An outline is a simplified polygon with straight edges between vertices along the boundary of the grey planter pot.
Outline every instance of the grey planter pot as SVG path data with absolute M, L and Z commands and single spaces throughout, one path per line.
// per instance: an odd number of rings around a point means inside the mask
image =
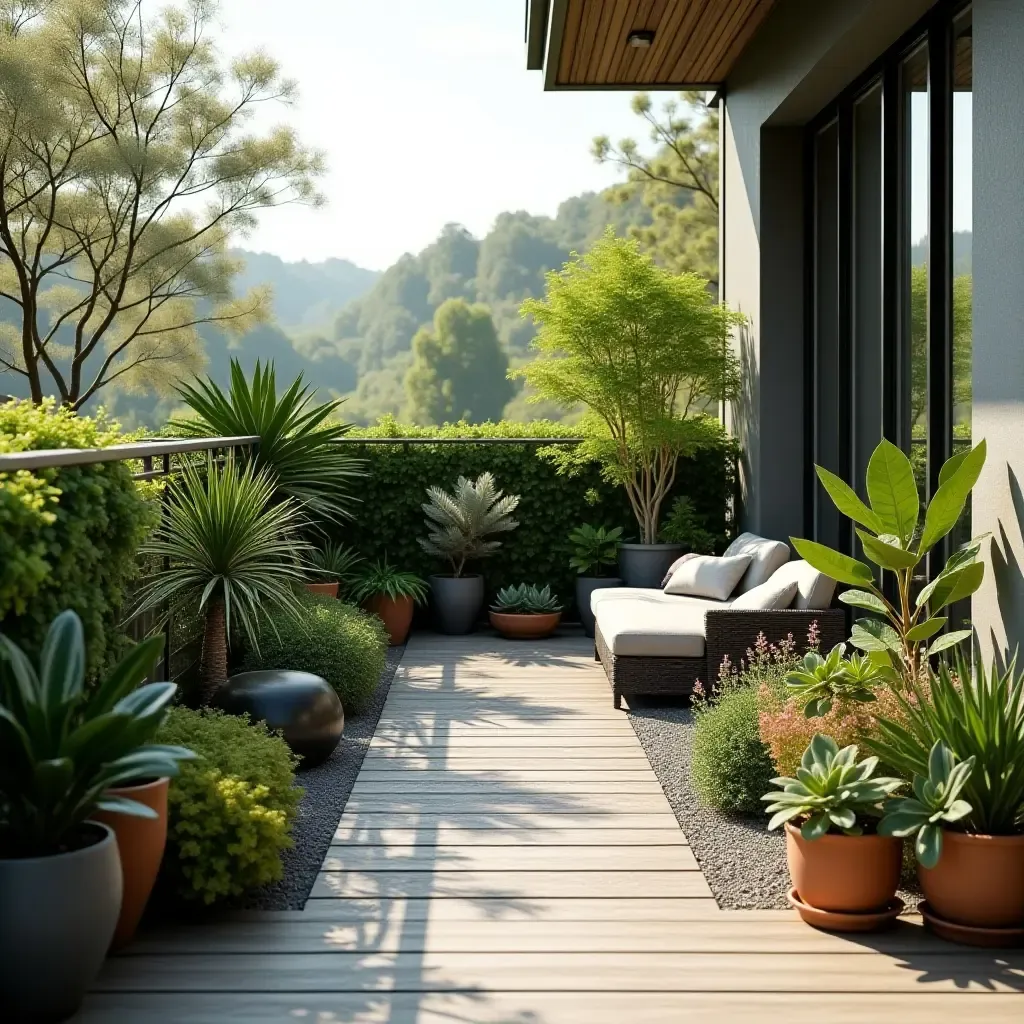
M 4 1010 L 3 1019 L 14 1024 L 40 1024 L 65 1020 L 75 1012 L 99 972 L 111 942 L 121 907 L 123 879 L 114 831 L 104 824 L 88 823 L 104 833 L 100 842 L 73 852 L 29 859 L 0 859 L 0 1005 Z
M 621 578 L 615 577 L 577 577 L 575 587 L 575 594 L 581 622 L 583 626 L 587 637 L 593 638 L 595 634 L 595 617 L 591 607 L 591 596 L 594 591 L 601 589 L 620 587 L 624 584 Z
M 441 633 L 451 635 L 463 635 L 473 632 L 477 626 L 484 600 L 484 581 L 482 575 L 469 575 L 461 577 L 434 575 L 429 578 L 434 628 Z
M 660 588 L 663 577 L 674 560 L 684 553 L 684 546 L 675 544 L 640 544 L 628 543 L 619 545 L 619 565 L 620 573 L 627 587 L 646 588 Z

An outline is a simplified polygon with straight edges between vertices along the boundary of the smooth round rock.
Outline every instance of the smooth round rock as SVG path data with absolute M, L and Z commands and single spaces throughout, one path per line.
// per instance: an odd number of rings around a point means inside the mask
M 311 767 L 324 761 L 334 751 L 343 733 L 344 711 L 338 695 L 324 679 L 311 673 L 288 670 L 258 670 L 239 673 L 231 677 L 217 692 L 216 705 L 231 714 L 248 714 L 252 719 L 264 721 L 270 729 L 279 730 L 292 751 L 303 759 L 303 767 Z

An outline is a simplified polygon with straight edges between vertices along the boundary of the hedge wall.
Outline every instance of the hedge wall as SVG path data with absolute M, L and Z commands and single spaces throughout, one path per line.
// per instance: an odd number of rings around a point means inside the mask
M 73 608 L 82 619 L 86 638 L 89 670 L 91 674 L 116 658 L 123 639 L 119 626 L 126 586 L 137 570 L 136 550 L 153 522 L 157 508 L 137 489 L 125 464 L 113 462 L 6 474 L 0 472 L 0 631 L 35 655 L 51 621 L 62 609 Z M 38 407 L 27 401 L 0 403 L 0 454 L 39 449 L 104 447 L 122 440 L 116 425 L 102 419 L 79 416 L 48 404 Z
M 521 582 L 551 585 L 567 603 L 574 592 L 575 572 L 568 567 L 570 529 L 584 522 L 624 527 L 626 536 L 635 539 L 639 530 L 623 491 L 602 480 L 597 465 L 574 477 L 559 476 L 552 464 L 536 454 L 540 445 L 515 443 L 515 438 L 575 436 L 572 426 L 546 421 L 418 428 L 385 418 L 378 427 L 352 430 L 353 443 L 361 437 L 439 438 L 440 444 L 376 444 L 360 446 L 368 473 L 356 489 L 361 500 L 354 522 L 338 530 L 335 536 L 371 559 L 386 554 L 391 561 L 425 576 L 446 569 L 420 549 L 417 538 L 425 535 L 422 508 L 429 484 L 450 488 L 459 475 L 474 477 L 489 469 L 504 492 L 519 494 L 518 530 L 501 536 L 503 547 L 474 570 L 484 572 L 489 595 L 501 586 Z M 724 542 L 732 531 L 728 516 L 734 491 L 736 444 L 724 435 L 718 445 L 680 463 L 673 495 L 689 495 L 697 512 L 706 517 L 707 528 Z M 508 438 L 509 444 L 444 444 L 445 438 Z

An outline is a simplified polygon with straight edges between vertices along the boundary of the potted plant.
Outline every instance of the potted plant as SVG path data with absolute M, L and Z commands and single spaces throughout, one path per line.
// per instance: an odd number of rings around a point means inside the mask
M 816 733 L 803 755 L 797 778 L 782 777 L 771 780 L 779 788 L 761 798 L 768 804 L 769 830 L 785 824 L 788 862 L 793 886 L 788 898 L 806 922 L 829 930 L 860 931 L 875 928 L 898 915 L 903 903 L 894 898 L 901 869 L 901 841 L 872 830 L 871 826 L 882 814 L 882 802 L 904 783 L 898 778 L 873 777 L 878 764 L 877 756 L 858 762 L 856 745 L 840 748 L 831 737 Z
M 428 488 L 429 503 L 422 504 L 429 536 L 418 541 L 424 550 L 433 556 L 448 560 L 452 573 L 431 575 L 429 582 L 435 626 L 440 632 L 452 635 L 470 633 L 475 627 L 484 601 L 484 584 L 482 575 L 465 573 L 466 562 L 491 555 L 500 545 L 499 541 L 486 539 L 495 534 L 514 530 L 519 523 L 510 516 L 519 503 L 519 496 L 503 496 L 490 472 L 485 472 L 475 481 L 460 476 L 452 495 L 437 487 Z
M 390 564 L 385 557 L 375 562 L 357 575 L 351 586 L 351 596 L 368 611 L 378 616 L 383 622 L 393 646 L 404 643 L 411 627 L 415 604 L 422 604 L 426 599 L 428 591 L 425 581 L 416 574 L 398 569 Z
M 324 547 L 314 551 L 310 559 L 310 577 L 305 586 L 310 592 L 334 598 L 338 598 L 340 586 L 351 578 L 355 566 L 363 559 L 351 549 L 340 543 L 328 542 Z
M 139 686 L 159 658 L 164 640 L 155 637 L 133 648 L 107 678 L 86 690 L 84 683 L 85 649 L 81 621 L 73 611 L 65 611 L 51 623 L 36 668 L 18 646 L 0 634 L 0 987 L 4 1010 L 15 1019 L 61 1020 L 74 1013 L 107 953 L 122 907 L 122 868 L 132 889 L 135 866 L 128 850 L 122 863 L 113 829 L 93 819 L 97 811 L 155 819 L 155 811 L 130 798 L 109 793 L 112 788 L 127 783 L 175 776 L 180 761 L 193 755 L 185 748 L 149 743 L 161 724 L 176 686 L 166 681 Z
M 895 836 L 914 837 L 921 886 L 927 901 L 923 914 L 935 932 L 958 941 L 984 945 L 1005 945 L 1024 938 L 1024 679 L 1012 663 L 1007 669 L 972 664 L 958 654 L 953 668 L 943 663 L 926 684 L 913 679 L 908 693 L 895 693 L 903 723 L 877 718 L 878 733 L 864 742 L 895 770 L 914 780 L 914 797 L 890 801 L 880 830 Z
M 724 431 L 717 419 L 705 413 L 709 403 L 728 401 L 739 393 L 740 373 L 729 343 L 731 332 L 746 319 L 727 308 L 697 273 L 674 274 L 656 265 L 633 239 L 616 238 L 611 230 L 585 254 L 548 275 L 546 298 L 525 300 L 520 311 L 535 320 L 539 329 L 532 344 L 540 357 L 513 372 L 526 380 L 537 400 L 551 400 L 567 410 L 583 405 L 587 409 L 579 424 L 584 438 L 578 446 L 552 446 L 540 451 L 569 474 L 597 461 L 607 479 L 624 487 L 640 529 L 640 543 L 619 546 L 620 573 L 628 586 L 658 587 L 669 565 L 681 552 L 679 545 L 659 543 L 660 509 L 673 488 L 678 460 L 705 446 L 723 443 Z
M 506 639 L 539 639 L 551 635 L 560 623 L 562 607 L 547 585 L 542 588 L 526 583 L 500 589 L 490 610 L 489 618 L 492 625 Z
M 577 605 L 586 636 L 594 638 L 595 620 L 591 605 L 591 595 L 595 590 L 622 586 L 622 578 L 615 576 L 606 576 L 603 570 L 616 564 L 619 544 L 623 532 L 621 527 L 607 529 L 603 526 L 595 527 L 589 524 L 584 524 L 569 533 L 569 541 L 574 549 L 568 564 L 577 571 L 575 594 Z

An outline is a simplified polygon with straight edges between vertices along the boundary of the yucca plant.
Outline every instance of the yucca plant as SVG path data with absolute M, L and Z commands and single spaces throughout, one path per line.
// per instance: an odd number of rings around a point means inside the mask
M 519 523 L 510 517 L 520 500 L 518 495 L 505 495 L 499 490 L 491 473 L 485 471 L 474 481 L 460 475 L 452 495 L 437 486 L 426 489 L 430 501 L 421 506 L 427 517 L 428 536 L 418 541 L 427 554 L 450 561 L 454 577 L 462 577 L 466 562 L 490 555 L 501 546 L 501 542 L 486 539 L 495 534 L 514 530 Z
M 357 566 L 364 560 L 357 552 L 343 544 L 335 542 L 329 542 L 322 547 L 314 550 L 309 560 L 309 575 L 311 580 L 317 582 L 339 582 L 345 588 L 357 572 Z
M 378 596 L 394 600 L 410 597 L 418 604 L 425 602 L 428 592 L 426 582 L 419 576 L 411 572 L 401 570 L 389 563 L 386 557 L 375 561 L 356 575 L 350 588 L 353 601 L 364 602 Z
M 794 548 L 815 569 L 854 588 L 841 594 L 839 600 L 882 617 L 859 619 L 852 629 L 851 643 L 890 669 L 893 679 L 917 680 L 926 658 L 955 646 L 972 635 L 968 629 L 941 634 L 948 618 L 937 613 L 974 593 L 982 583 L 985 565 L 977 559 L 982 544 L 979 538 L 950 556 L 941 572 L 913 598 L 912 587 L 916 571 L 930 550 L 956 526 L 986 459 L 984 439 L 974 449 L 956 454 L 941 467 L 938 486 L 922 517 L 917 484 L 909 457 L 884 438 L 870 456 L 866 473 L 867 505 L 846 482 L 818 465 L 817 475 L 839 512 L 853 520 L 866 556 L 882 570 L 894 573 L 897 599 L 889 601 L 869 564 L 813 541 L 791 537 Z
M 15 643 L 0 633 L 0 857 L 33 857 L 53 855 L 75 844 L 77 830 L 97 810 L 154 818 L 153 810 L 128 798 L 105 795 L 107 790 L 139 780 L 177 775 L 179 762 L 195 756 L 186 748 L 149 742 L 162 724 L 176 685 L 167 681 L 141 685 L 160 658 L 164 640 L 157 636 L 134 646 L 104 680 L 86 690 L 84 686 L 86 656 L 82 624 L 76 613 L 68 609 L 51 622 L 36 668 Z
M 135 614 L 158 608 L 162 621 L 175 613 L 200 613 L 204 626 L 200 674 L 203 700 L 209 701 L 217 687 L 227 679 L 228 647 L 233 629 L 239 629 L 248 643 L 258 650 L 259 612 L 277 609 L 299 617 L 302 610 L 294 588 L 305 581 L 311 546 L 300 537 L 306 521 L 295 501 L 288 499 L 275 504 L 270 501 L 275 485 L 271 477 L 249 464 L 243 471 L 230 459 L 220 471 L 209 461 L 205 473 L 193 466 L 185 467 L 179 479 L 170 481 L 163 519 L 150 540 L 141 548 L 142 554 L 167 560 L 169 566 L 143 579 Z
M 808 841 L 820 838 L 834 829 L 845 835 L 863 835 L 865 818 L 882 817 L 882 802 L 904 783 L 898 778 L 872 777 L 878 765 L 877 756 L 857 761 L 858 748 L 854 744 L 840 749 L 833 738 L 819 733 L 814 736 L 805 751 L 796 778 L 781 777 L 771 780 L 779 789 L 762 797 L 767 804 L 766 812 L 772 815 L 768 827 L 773 829 L 799 818 L 801 836 Z
M 505 614 L 548 614 L 561 611 L 562 607 L 556 596 L 551 593 L 550 587 L 546 585 L 542 588 L 529 584 L 520 584 L 499 589 L 490 610 Z
M 250 384 L 237 360 L 231 359 L 231 386 L 227 393 L 210 378 L 180 385 L 177 391 L 196 416 L 172 420 L 173 427 L 190 436 L 230 436 L 259 435 L 260 441 L 252 459 L 256 469 L 265 471 L 273 483 L 274 501 L 291 498 L 304 506 L 310 515 L 332 521 L 351 517 L 354 479 L 362 475 L 362 464 L 339 443 L 349 430 L 351 425 L 330 420 L 341 404 L 341 400 L 314 404 L 315 391 L 299 374 L 283 394 L 278 395 L 273 361 L 263 366 L 258 360 Z
M 958 762 L 973 762 L 974 768 L 963 785 L 963 797 L 972 809 L 960 825 L 965 832 L 994 835 L 1012 835 L 1024 830 L 1024 674 L 1017 673 L 1015 661 L 1003 670 L 994 665 L 989 669 L 958 654 L 953 667 L 943 664 L 931 675 L 927 686 L 913 680 L 909 693 L 895 695 L 902 712 L 902 723 L 882 717 L 877 719 L 877 735 L 865 739 L 865 744 L 887 764 L 907 778 L 930 776 L 932 750 L 939 741 Z

